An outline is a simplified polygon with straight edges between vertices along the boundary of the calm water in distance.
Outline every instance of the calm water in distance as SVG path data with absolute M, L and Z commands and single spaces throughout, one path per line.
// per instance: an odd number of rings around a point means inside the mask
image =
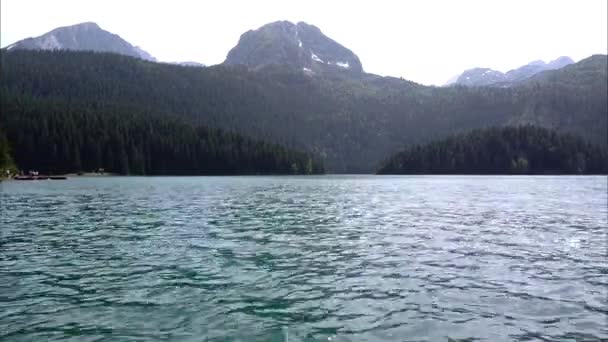
M 607 177 L 509 177 L 455 176 L 435 177 L 321 176 L 315 177 L 147 177 L 72 178 L 66 181 L 3 182 L 0 186 L 0 340 L 15 341 L 71 340 L 76 341 L 170 340 L 186 341 L 575 341 L 608 339 Z

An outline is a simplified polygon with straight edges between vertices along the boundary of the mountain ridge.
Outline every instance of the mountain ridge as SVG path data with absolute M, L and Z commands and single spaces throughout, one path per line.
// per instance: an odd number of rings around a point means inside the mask
M 4 48 L 8 51 L 24 49 L 29 50 L 63 50 L 84 51 L 109 52 L 138 58 L 151 61 L 157 61 L 154 57 L 140 47 L 133 45 L 122 38 L 118 35 L 102 29 L 96 22 L 85 22 L 72 25 L 59 27 L 39 36 L 27 38 L 16 42 Z
M 527 79 L 541 72 L 549 70 L 557 70 L 575 62 L 569 57 L 562 56 L 547 63 L 541 60 L 536 60 L 529 63 L 518 68 L 510 70 L 505 73 L 489 68 L 476 68 L 468 69 L 458 76 L 447 81 L 444 86 L 454 85 L 477 86 L 494 86 L 503 87 L 512 86 L 517 83 Z
M 327 72 L 348 71 L 353 75 L 365 72 L 357 55 L 344 46 L 323 34 L 319 28 L 301 21 L 296 23 L 283 20 L 265 24 L 257 29 L 249 30 L 242 34 L 237 45 L 232 48 L 222 64 L 234 65 L 242 64 L 252 68 L 262 68 L 272 64 L 284 64 L 298 67 L 308 75 Z M 191 61 L 182 62 L 170 61 L 159 61 L 141 47 L 133 45 L 117 35 L 101 28 L 97 23 L 89 21 L 73 25 L 58 27 L 40 36 L 27 38 L 6 46 L 3 50 L 35 49 L 46 50 L 60 49 L 82 51 L 110 52 L 139 58 L 150 61 L 189 66 L 208 66 L 202 63 Z M 574 62 L 571 58 L 563 56 L 547 63 L 541 60 L 533 61 L 521 67 L 504 73 L 490 68 L 475 68 L 466 70 L 461 74 L 453 77 L 443 86 L 456 85 L 508 87 L 524 80 L 542 71 L 557 69 Z M 83 37 L 83 33 L 92 33 L 92 37 Z M 94 42 L 95 37 L 103 42 Z

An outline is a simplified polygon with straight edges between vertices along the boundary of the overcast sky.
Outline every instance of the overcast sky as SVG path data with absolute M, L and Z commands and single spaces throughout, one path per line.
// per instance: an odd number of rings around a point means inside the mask
M 466 69 L 474 67 L 491 67 L 503 72 L 538 59 L 547 61 L 565 54 L 577 61 L 596 53 L 607 54 L 607 0 L 468 0 L 350 1 L 222 0 L 200 1 L 178 0 L 1 0 L 0 46 L 4 47 L 23 38 L 40 35 L 56 27 L 91 21 L 141 47 L 161 61 L 198 61 L 208 65 L 221 63 L 243 32 L 277 20 L 303 21 L 317 26 L 328 36 L 350 49 L 358 55 L 366 72 L 401 77 L 425 84 L 441 84 Z

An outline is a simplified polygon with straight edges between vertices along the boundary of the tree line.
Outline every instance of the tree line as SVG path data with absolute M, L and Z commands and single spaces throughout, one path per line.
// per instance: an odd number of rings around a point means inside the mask
M 591 144 L 578 137 L 558 133 L 547 129 L 528 125 L 526 126 L 480 129 L 422 145 L 414 145 L 388 159 L 378 170 L 378 174 L 608 174 L 608 149 L 604 146 Z
M 0 139 L 0 161 L 7 163 L 9 144 L 12 158 L 21 170 L 36 170 L 43 173 L 58 174 L 84 171 L 89 172 L 102 169 L 106 172 L 139 175 L 224 175 L 247 174 L 316 174 L 324 172 L 322 163 L 310 154 L 273 144 L 247 138 L 237 134 L 184 123 L 170 116 L 160 116 L 119 108 L 107 109 L 97 108 L 93 105 L 84 106 L 56 99 L 43 99 L 26 96 L 15 97 L 2 94 L 0 126 L 8 139 Z

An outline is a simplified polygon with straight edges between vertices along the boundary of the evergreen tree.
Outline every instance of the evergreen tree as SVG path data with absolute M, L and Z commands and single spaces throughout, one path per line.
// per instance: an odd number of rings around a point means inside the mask
M 309 154 L 280 146 L 246 138 L 240 135 L 202 127 L 195 127 L 170 115 L 144 114 L 115 108 L 112 112 L 96 109 L 84 104 L 67 103 L 56 99 L 42 99 L 24 95 L 18 97 L 1 94 L 1 111 L 0 124 L 6 128 L 6 136 L 0 130 L 0 165 L 4 168 L 12 165 L 7 142 L 12 144 L 12 153 L 22 170 L 35 170 L 50 174 L 93 171 L 103 168 L 106 172 L 142 175 L 208 175 L 324 173 L 324 168 L 320 162 Z
M 608 150 L 605 146 L 589 144 L 580 138 L 569 135 L 564 135 L 542 128 L 531 126 L 491 128 L 477 130 L 424 145 L 412 146 L 390 158 L 379 170 L 378 174 L 548 174 L 608 174 Z M 449 163 L 442 162 L 450 159 Z
M 9 174 L 15 174 L 17 170 L 13 162 L 9 145 L 8 140 L 2 128 L 0 128 L 0 179 L 5 177 Z

